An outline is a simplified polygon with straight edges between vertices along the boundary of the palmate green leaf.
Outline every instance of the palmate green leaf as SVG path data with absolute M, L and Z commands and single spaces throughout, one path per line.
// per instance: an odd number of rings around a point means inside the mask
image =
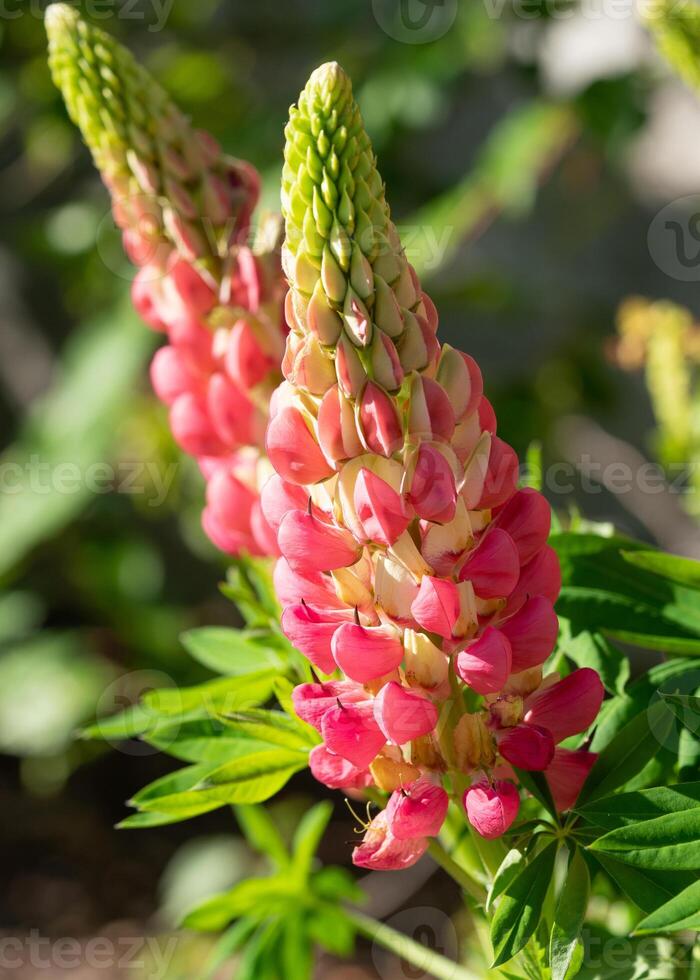
M 665 743 L 674 723 L 673 715 L 666 707 L 663 701 L 659 700 L 650 706 L 648 710 L 637 715 L 624 727 L 600 753 L 579 795 L 578 805 L 608 795 L 614 790 L 623 786 L 648 763 Z
M 549 956 L 552 980 L 565 980 L 574 960 L 575 955 L 585 917 L 590 891 L 590 877 L 585 858 L 579 848 L 575 848 L 567 869 L 567 873 L 556 906 L 550 939 Z
M 491 924 L 491 939 L 495 956 L 492 967 L 496 967 L 508 961 L 522 949 L 536 930 L 542 915 L 543 906 L 552 878 L 557 849 L 557 842 L 551 842 L 519 873 L 503 892 Z
M 673 932 L 681 930 L 700 930 L 700 880 L 694 882 L 680 893 L 654 911 L 639 923 L 635 930 L 635 934 L 643 934 L 665 932 Z
M 324 866 L 314 873 L 311 880 L 311 887 L 315 896 L 322 900 L 329 900 L 334 902 L 347 901 L 357 905 L 366 901 L 367 895 L 357 883 L 351 874 L 347 869 L 335 866 Z
M 649 549 L 638 542 L 620 536 L 607 538 L 596 535 L 566 533 L 550 536 L 550 542 L 559 555 L 562 568 L 563 587 L 557 605 L 557 611 L 570 621 L 573 634 L 590 629 L 590 624 L 595 623 L 597 631 L 604 633 L 625 633 L 643 637 L 645 645 L 649 645 L 647 638 L 682 641 L 683 654 L 700 653 L 700 595 L 696 590 L 671 582 L 641 568 L 633 568 L 621 555 L 622 550 L 627 554 Z
M 223 965 L 232 955 L 245 946 L 257 927 L 257 923 L 253 920 L 244 918 L 239 920 L 226 931 L 217 942 L 203 966 L 203 975 L 201 980 L 214 980 Z
M 521 851 L 515 848 L 508 851 L 497 871 L 494 877 L 488 892 L 486 904 L 486 911 L 489 911 L 493 903 L 502 893 L 506 888 L 522 870 L 526 863 L 525 854 Z
M 307 922 L 308 910 L 292 905 L 289 910 L 284 922 L 281 941 L 278 945 L 279 960 L 282 968 L 280 975 L 287 980 L 308 980 L 312 973 L 312 966 L 313 948 L 307 932 Z
M 145 736 L 145 742 L 181 761 L 193 763 L 208 763 L 212 768 L 234 758 L 274 747 L 272 743 L 249 737 L 242 733 L 229 729 L 210 719 L 204 719 L 174 725 L 160 729 L 156 734 Z
M 629 684 L 624 695 L 610 699 L 605 702 L 597 719 L 591 747 L 592 751 L 599 752 L 606 748 L 618 732 L 637 715 L 646 710 L 653 701 L 658 699 L 659 694 L 675 692 L 690 684 L 693 689 L 696 683 L 696 668 L 688 660 L 674 659 L 654 666 L 648 670 L 646 674 Z M 672 737 L 668 744 L 674 743 Z
M 295 832 L 292 844 L 292 870 L 302 880 L 306 880 L 310 874 L 314 856 L 333 812 L 333 805 L 328 801 L 322 801 L 316 805 L 303 816 Z
M 162 721 L 155 712 L 143 704 L 135 704 L 118 713 L 99 719 L 94 723 L 80 730 L 79 735 L 82 739 L 125 740 L 138 737 L 156 728 Z M 166 724 L 171 724 L 169 719 Z
M 194 712 L 204 717 L 220 715 L 237 710 L 253 707 L 265 702 L 272 694 L 274 682 L 277 672 L 272 668 L 237 677 L 225 678 L 186 688 L 163 688 L 149 692 L 144 699 L 145 706 L 160 715 L 176 719 Z
M 660 551 L 628 551 L 622 550 L 621 555 L 624 560 L 638 568 L 648 571 L 669 581 L 695 589 L 700 589 L 700 562 L 690 558 L 675 555 Z
M 248 737 L 253 738 L 286 748 L 308 750 L 318 744 L 321 740 L 315 729 L 296 718 L 281 712 L 253 708 L 243 711 L 239 711 L 220 716 L 221 721 L 235 731 Z
M 662 693 L 662 697 L 672 710 L 680 722 L 690 731 L 696 735 L 700 734 L 700 697 L 692 695 Z
M 579 667 L 590 667 L 598 673 L 606 689 L 612 694 L 622 694 L 630 675 L 630 666 L 628 657 L 599 633 L 583 630 L 574 637 L 562 639 L 561 644 L 567 656 Z
M 616 860 L 602 852 L 595 852 L 595 859 L 620 888 L 625 895 L 645 913 L 650 913 L 694 882 L 698 878 L 694 872 L 682 871 L 660 871 L 633 867 Z
M 228 891 L 205 900 L 188 912 L 181 923 L 182 927 L 207 932 L 217 932 L 223 929 L 233 920 L 245 915 L 252 915 L 260 921 L 272 911 L 283 910 L 288 903 L 299 899 L 299 884 L 288 877 L 284 872 L 270 877 L 247 879 L 238 883 Z
M 278 638 L 269 632 L 236 630 L 222 627 L 203 627 L 182 633 L 181 639 L 188 653 L 196 660 L 215 672 L 224 675 L 238 676 L 257 672 L 267 668 L 282 672 L 285 667 L 285 658 Z
M 253 849 L 269 857 L 278 870 L 289 866 L 290 858 L 287 849 L 276 825 L 267 811 L 261 805 L 238 805 L 235 809 L 236 818 L 247 841 Z
M 327 905 L 316 908 L 309 915 L 307 923 L 308 934 L 311 939 L 325 950 L 336 956 L 347 958 L 352 954 L 355 938 L 355 929 L 352 923 L 340 909 Z
M 607 829 L 615 829 L 619 826 L 654 818 L 667 813 L 681 812 L 700 805 L 700 782 L 683 783 L 667 787 L 659 787 L 601 798 L 575 808 L 576 812 L 585 819 L 596 826 Z
M 209 772 L 196 787 L 198 792 L 215 791 L 223 796 L 224 802 L 235 803 L 257 803 L 267 799 L 279 790 L 294 773 L 308 766 L 308 754 L 293 750 L 276 748 L 251 754 L 231 761 Z
M 620 827 L 597 839 L 589 846 L 591 850 L 608 854 L 615 859 L 632 866 L 657 870 L 689 870 L 700 869 L 700 806 L 688 810 L 669 813 L 637 823 Z

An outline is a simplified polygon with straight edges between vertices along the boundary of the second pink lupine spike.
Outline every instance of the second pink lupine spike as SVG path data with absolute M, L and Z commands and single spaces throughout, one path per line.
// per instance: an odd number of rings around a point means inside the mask
M 561 582 L 556 554 L 546 545 L 550 508 L 535 491 L 517 491 L 517 460 L 512 449 L 495 435 L 496 422 L 474 359 L 436 341 L 437 313 L 405 256 L 384 195 L 384 187 L 346 75 L 335 63 L 315 71 L 292 111 L 287 129 L 282 199 L 286 228 L 283 263 L 290 287 L 286 305 L 290 326 L 283 383 L 274 396 L 266 446 L 277 473 L 263 493 L 264 510 L 277 532 L 281 554 L 274 581 L 285 610 L 282 628 L 318 669 L 343 678 L 296 688 L 295 710 L 322 733 L 325 746 L 314 750 L 312 771 L 326 785 L 353 791 L 367 779 L 389 795 L 386 809 L 373 818 L 353 856 L 355 863 L 372 869 L 404 868 L 418 859 L 441 828 L 451 791 L 477 834 L 491 838 L 503 834 L 517 817 L 520 799 L 513 768 L 545 771 L 558 804 L 570 807 L 591 755 L 554 748 L 562 738 L 589 727 L 602 701 L 602 687 L 593 671 L 543 681 L 541 667 L 556 643 L 557 625 L 553 607 Z

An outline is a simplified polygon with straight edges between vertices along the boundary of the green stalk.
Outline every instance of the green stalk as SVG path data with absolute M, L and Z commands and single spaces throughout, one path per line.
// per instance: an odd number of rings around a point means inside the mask
M 485 903 L 487 895 L 486 891 L 481 885 L 474 881 L 471 877 L 448 853 L 435 838 L 430 844 L 428 850 L 431 856 L 451 878 L 481 906 Z
M 428 973 L 439 980 L 482 980 L 475 973 L 428 948 L 421 945 L 411 938 L 372 918 L 354 909 L 345 909 L 344 913 L 360 934 L 374 943 L 378 944 L 419 969 Z

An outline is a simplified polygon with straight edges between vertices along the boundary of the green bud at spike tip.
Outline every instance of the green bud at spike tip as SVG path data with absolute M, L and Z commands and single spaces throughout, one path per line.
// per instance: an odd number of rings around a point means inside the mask
M 188 260 L 213 260 L 225 253 L 234 235 L 246 228 L 257 193 L 257 178 L 251 166 L 225 157 L 213 137 L 195 130 L 165 92 L 129 52 L 110 35 L 88 23 L 69 4 L 55 3 L 46 8 L 46 26 L 49 42 L 49 64 L 53 79 L 62 94 L 70 117 L 79 128 L 112 197 L 115 219 L 121 228 L 151 241 L 174 245 Z
M 286 129 L 285 160 L 282 181 L 282 208 L 287 229 L 283 263 L 291 289 L 292 330 L 300 334 L 314 333 L 330 358 L 338 345 L 347 352 L 349 341 L 366 376 L 392 391 L 399 389 L 405 372 L 426 370 L 431 360 L 431 336 L 434 331 L 418 279 L 405 256 L 385 198 L 384 185 L 347 75 L 337 63 L 326 64 L 315 70 L 291 112 Z

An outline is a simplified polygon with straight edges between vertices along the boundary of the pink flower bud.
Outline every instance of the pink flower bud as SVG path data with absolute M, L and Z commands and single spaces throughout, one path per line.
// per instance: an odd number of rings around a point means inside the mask
M 428 632 L 436 633 L 446 639 L 450 639 L 461 614 L 460 596 L 456 585 L 451 581 L 425 575 L 422 579 L 419 588 L 418 594 L 411 604 L 411 612 L 416 621 Z
M 182 352 L 173 346 L 167 345 L 156 351 L 150 367 L 151 382 L 158 398 L 166 404 L 171 405 L 178 396 L 188 391 L 195 391 L 200 395 L 202 386 L 200 380 L 192 370 Z
M 451 521 L 455 515 L 457 494 L 454 474 L 448 461 L 438 449 L 429 443 L 422 443 L 419 447 L 412 478 L 408 499 L 418 515 L 423 519 L 442 524 Z
M 435 728 L 438 718 L 437 708 L 427 697 L 406 689 L 394 680 L 384 685 L 374 700 L 374 718 L 389 742 L 402 745 L 428 734 Z
M 248 528 L 240 529 L 226 525 L 213 511 L 211 507 L 206 507 L 202 514 L 202 525 L 204 532 L 217 548 L 228 554 L 237 554 L 243 551 L 253 554 L 259 554 L 256 544 Z
M 276 413 L 269 423 L 266 438 L 267 453 L 276 471 L 287 481 L 296 484 L 312 484 L 323 480 L 332 475 L 332 471 L 300 412 L 292 406 L 284 406 Z
M 467 644 L 466 648 L 457 654 L 456 669 L 460 677 L 478 694 L 484 695 L 498 692 L 505 685 L 511 670 L 511 649 L 507 638 L 498 630 L 489 625 L 484 631 L 481 636 Z
M 503 729 L 498 738 L 498 746 L 501 756 L 517 768 L 529 771 L 541 771 L 547 768 L 552 760 L 555 748 L 553 739 L 549 730 L 535 725 L 527 724 L 519 724 L 513 727 Z
M 520 570 L 517 548 L 508 534 L 499 528 L 494 528 L 485 534 L 477 547 L 464 564 L 459 574 L 459 581 L 471 581 L 476 595 L 484 599 L 498 598 L 508 596 L 518 582 Z
M 367 540 L 390 547 L 408 527 L 411 517 L 402 497 L 384 480 L 364 467 L 359 472 L 355 485 L 353 497 L 354 508 Z
M 359 790 L 372 785 L 372 776 L 368 770 L 358 768 L 343 758 L 328 751 L 325 745 L 314 746 L 309 755 L 309 764 L 312 775 L 321 783 L 332 789 L 349 790 Z
M 455 428 L 455 412 L 448 396 L 443 387 L 436 381 L 426 376 L 421 377 L 430 422 L 431 438 L 444 440 L 449 443 L 452 438 Z
M 323 718 L 329 710 L 337 706 L 339 700 L 346 705 L 367 701 L 367 694 L 361 686 L 347 681 L 330 681 L 322 683 L 310 683 L 297 685 L 292 692 L 292 700 L 295 712 L 301 719 L 321 732 Z
M 226 448 L 214 429 L 204 400 L 188 392 L 179 396 L 171 406 L 170 415 L 170 424 L 175 439 L 182 449 L 194 456 L 218 456 L 223 454 Z
M 321 731 L 328 750 L 346 759 L 359 768 L 365 768 L 369 765 L 386 743 L 385 737 L 377 725 L 373 715 L 371 702 L 362 702 L 358 704 L 344 703 L 340 698 L 338 703 L 324 714 L 321 725 Z
M 363 684 L 389 673 L 399 666 L 403 658 L 403 648 L 398 631 L 394 627 L 387 625 L 368 627 L 348 622 L 339 626 L 334 634 L 331 645 L 335 661 L 346 676 Z
M 455 418 L 460 421 L 468 416 L 476 409 L 483 394 L 483 382 L 481 372 L 474 359 L 468 355 L 452 348 L 444 344 L 437 374 L 437 380 L 446 392 L 453 407 Z
M 525 603 L 517 613 L 499 625 L 499 629 L 509 640 L 512 651 L 512 672 L 517 673 L 542 664 L 553 650 L 558 634 L 558 620 L 551 601 L 544 596 L 534 596 Z
M 256 437 L 261 438 L 264 431 L 264 423 L 258 411 L 239 388 L 230 381 L 223 373 L 217 372 L 210 377 L 207 394 L 208 413 L 216 433 L 225 445 L 232 448 L 254 442 Z
M 479 782 L 468 789 L 464 796 L 464 804 L 469 822 L 481 836 L 487 839 L 494 839 L 503 835 L 516 819 L 520 802 L 517 789 L 510 781 L 498 780 L 491 785 L 486 782 Z
M 401 870 L 412 866 L 420 859 L 428 848 L 429 842 L 428 837 L 405 840 L 400 840 L 390 833 L 386 811 L 381 811 L 372 821 L 367 829 L 362 843 L 353 850 L 352 861 L 356 866 L 378 871 Z
M 346 459 L 352 458 L 362 453 L 363 449 L 357 432 L 354 411 L 350 403 L 341 392 L 336 384 L 326 392 L 319 407 L 318 418 L 318 433 L 320 446 L 328 462 L 332 465 Z
M 211 286 L 207 284 L 197 270 L 188 262 L 178 258 L 171 265 L 168 272 L 169 279 L 173 286 L 183 305 L 196 316 L 203 316 L 211 310 L 216 301 L 216 296 Z
M 393 793 L 387 805 L 386 812 L 389 827 L 392 834 L 399 840 L 408 840 L 417 838 L 437 836 L 445 820 L 450 799 L 442 787 L 433 783 L 427 776 L 423 776 L 406 788 Z
M 361 548 L 348 531 L 330 524 L 308 512 L 293 510 L 286 513 L 279 526 L 278 537 L 279 548 L 294 570 L 303 572 L 326 571 L 346 567 L 355 563 L 360 556 Z
M 599 676 L 596 671 L 590 668 L 579 668 L 557 683 L 536 692 L 527 699 L 524 722 L 548 728 L 557 744 L 570 736 L 584 731 L 593 723 L 599 712 L 604 696 L 604 689 Z
M 482 497 L 478 505 L 478 509 L 492 509 L 506 502 L 513 494 L 517 488 L 518 476 L 518 459 L 513 449 L 495 435 L 491 442 L 491 449 Z
M 329 577 L 318 572 L 300 573 L 293 570 L 285 558 L 280 558 L 276 563 L 273 575 L 273 582 L 276 594 L 282 606 L 305 601 L 310 604 L 323 608 L 346 608 L 345 604 L 338 598 L 332 581 Z
M 597 754 L 583 750 L 574 751 L 561 748 L 557 748 L 545 774 L 557 809 L 561 811 L 568 810 L 574 806 L 584 784 L 597 758 Z
M 336 374 L 340 388 L 348 398 L 357 398 L 367 377 L 354 345 L 344 333 L 340 338 L 336 347 L 336 356 L 335 360 Z
M 360 435 L 368 450 L 387 457 L 398 451 L 403 446 L 403 436 L 400 421 L 393 401 L 385 391 L 373 382 L 367 382 L 358 403 L 358 412 Z
M 546 543 L 551 523 L 551 509 L 545 498 L 534 489 L 525 488 L 517 491 L 499 513 L 497 519 L 497 526 L 510 534 L 517 547 L 521 564 L 527 564 Z
M 319 609 L 305 603 L 286 606 L 282 614 L 281 623 L 283 631 L 292 644 L 308 658 L 310 662 L 325 674 L 331 674 L 335 669 L 335 663 L 331 649 L 331 640 L 338 627 L 338 623 L 349 618 L 352 613 L 331 609 Z
M 561 571 L 558 557 L 555 551 L 549 546 L 545 546 L 526 565 L 522 567 L 517 585 L 509 597 L 508 610 L 513 612 L 519 609 L 529 597 L 542 595 L 554 603 L 558 597 L 561 587 Z
M 241 533 L 249 531 L 249 518 L 252 507 L 256 500 L 256 494 L 233 473 L 228 466 L 221 466 L 211 476 L 207 485 L 207 504 L 218 520 L 231 529 Z
M 308 506 L 309 496 L 307 491 L 300 486 L 286 482 L 278 474 L 273 474 L 266 481 L 261 492 L 261 503 L 263 515 L 276 534 L 283 517 L 289 510 L 306 510 Z
M 226 371 L 232 380 L 244 390 L 252 389 L 263 381 L 275 366 L 274 360 L 264 352 L 261 346 L 255 330 L 247 319 L 241 318 L 235 323 L 230 332 L 226 347 L 225 360 Z
M 491 435 L 495 435 L 497 430 L 497 418 L 491 402 L 483 395 L 478 404 L 478 415 L 480 427 L 483 431 L 489 432 Z
M 153 329 L 160 332 L 167 332 L 167 327 L 162 318 L 162 310 L 159 298 L 160 284 L 159 280 L 163 273 L 158 268 L 151 266 L 143 266 L 135 275 L 131 288 L 131 299 L 136 310 L 145 323 Z
M 277 543 L 277 538 L 276 531 L 267 521 L 262 512 L 260 501 L 256 500 L 253 505 L 250 517 L 250 526 L 252 534 L 258 549 L 258 553 L 262 556 L 278 557 L 280 553 Z

